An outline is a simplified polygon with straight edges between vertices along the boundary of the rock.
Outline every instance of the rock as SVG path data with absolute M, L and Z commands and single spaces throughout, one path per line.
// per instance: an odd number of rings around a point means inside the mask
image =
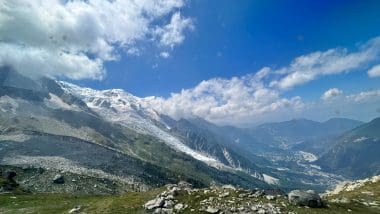
M 262 209 L 260 209 L 256 212 L 259 214 L 266 214 L 266 210 L 261 208 Z
M 174 206 L 175 211 L 176 210 L 178 210 L 178 211 L 183 209 L 184 207 L 185 206 L 181 203 L 177 204 Z
M 57 174 L 53 179 L 53 183 L 58 184 L 62 184 L 66 181 L 64 181 L 64 176 L 60 174 Z
M 152 213 L 157 214 L 170 214 L 174 213 L 173 210 L 174 209 L 159 208 L 158 208 Z
M 291 204 L 300 206 L 317 207 L 322 207 L 323 205 L 322 201 L 319 195 L 313 191 L 308 191 L 296 190 L 292 190 L 288 195 L 288 199 Z
M 221 198 L 229 196 L 229 192 L 224 192 L 220 194 L 217 196 Z
M 276 197 L 272 195 L 266 195 L 266 199 L 269 200 L 274 200 Z
M 192 184 L 189 183 L 185 181 L 180 181 L 178 184 L 178 186 L 179 188 L 184 189 L 192 188 Z
M 171 200 L 166 200 L 164 203 L 163 207 L 166 208 L 172 208 L 174 206 L 174 202 Z
M 206 213 L 210 213 L 214 214 L 219 212 L 219 209 L 211 207 L 208 207 L 205 211 Z
M 168 200 L 173 200 L 174 198 L 174 196 L 170 194 L 166 196 L 165 199 Z
M 222 188 L 225 189 L 236 190 L 236 188 L 232 185 L 223 185 Z
M 164 204 L 165 202 L 163 198 L 156 198 L 154 199 L 149 201 L 144 205 L 145 209 L 150 210 L 157 208 L 161 208 Z
M 79 213 L 81 208 L 81 207 L 82 206 L 78 205 L 76 206 L 68 212 L 71 214 L 72 213 Z

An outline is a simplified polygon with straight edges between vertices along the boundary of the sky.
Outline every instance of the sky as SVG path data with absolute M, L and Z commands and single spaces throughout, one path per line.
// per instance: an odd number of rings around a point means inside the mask
M 301 117 L 322 121 L 332 117 L 346 117 L 367 121 L 380 115 L 380 1 L 331 0 L 327 1 L 290 1 L 214 0 L 172 0 L 152 1 L 144 0 L 116 1 L 92 0 L 85 1 L 47 0 L 33 1 L 5 0 L 0 3 L 0 65 L 10 65 L 20 72 L 33 77 L 48 76 L 80 85 L 97 89 L 120 88 L 139 97 L 150 97 L 148 102 L 160 112 L 176 118 L 201 117 L 215 123 L 243 126 L 270 121 L 278 121 Z

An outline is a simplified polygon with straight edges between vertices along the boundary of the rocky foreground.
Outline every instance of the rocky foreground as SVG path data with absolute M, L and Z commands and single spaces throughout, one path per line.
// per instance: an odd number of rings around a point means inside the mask
M 160 214 L 183 213 L 217 213 L 221 214 L 236 213 L 259 213 L 263 214 L 292 213 L 380 213 L 380 176 L 375 176 L 371 178 L 349 182 L 345 182 L 339 185 L 333 190 L 320 195 L 311 190 L 294 190 L 286 194 L 280 190 L 272 189 L 267 190 L 257 189 L 244 189 L 228 185 L 221 186 L 213 185 L 207 188 L 198 189 L 185 182 L 181 182 L 177 184 L 166 185 L 166 189 L 160 193 L 154 198 L 145 203 L 144 207 L 147 212 Z
M 263 214 L 290 213 L 380 213 L 380 176 L 367 179 L 343 183 L 333 190 L 321 195 L 309 190 L 294 190 L 286 194 L 280 190 L 274 189 L 245 189 L 229 185 L 212 185 L 206 188 L 195 188 L 187 182 L 180 182 L 176 184 L 169 184 L 163 187 L 143 192 L 131 192 L 123 194 L 101 195 L 54 193 L 35 193 L 26 191 L 15 181 L 16 173 L 12 171 L 6 171 L 0 179 L 0 213 L 118 213 L 155 213 L 159 214 L 184 213 L 217 213 L 221 214 L 236 213 L 259 213 Z M 52 185 L 63 185 L 61 176 L 57 176 L 51 181 Z
M 185 182 L 181 182 L 175 185 L 171 184 L 166 186 L 166 190 L 157 195 L 157 197 L 147 202 L 143 207 L 148 211 L 161 214 L 182 213 L 250 213 L 273 214 L 284 213 L 289 206 L 304 206 L 305 209 L 323 207 L 324 205 L 319 195 L 312 191 L 303 191 L 299 190 L 293 191 L 286 195 L 281 190 L 265 190 L 255 189 L 249 190 L 235 187 L 231 185 L 217 186 L 215 185 L 208 188 L 197 189 Z

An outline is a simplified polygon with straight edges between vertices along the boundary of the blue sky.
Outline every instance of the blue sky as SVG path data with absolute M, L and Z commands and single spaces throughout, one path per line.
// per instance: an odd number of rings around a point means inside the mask
M 140 56 L 129 56 L 123 52 L 121 60 L 106 63 L 107 75 L 103 81 L 80 81 L 82 85 L 103 89 L 110 88 L 121 88 L 138 96 L 148 96 L 152 95 L 168 97 L 170 93 L 193 87 L 203 80 L 218 77 L 230 78 L 256 72 L 264 66 L 281 67 L 290 63 L 295 57 L 313 52 L 337 47 L 354 48 L 357 43 L 365 42 L 369 39 L 380 35 L 380 17 L 378 13 L 380 9 L 380 1 L 280 1 L 256 1 L 244 0 L 236 2 L 228 0 L 216 0 L 208 1 L 197 0 L 188 2 L 187 6 L 181 9 L 182 14 L 194 19 L 195 31 L 187 32 L 185 41 L 171 52 L 171 57 L 164 59 L 158 56 L 161 51 L 154 48 L 143 51 Z M 322 78 L 311 83 L 297 88 L 289 92 L 289 96 L 297 94 L 308 99 L 313 99 L 332 86 L 354 91 L 379 86 L 380 79 L 369 79 L 365 73 L 354 72 L 347 75 L 341 75 Z
M 380 5 L 380 1 L 333 1 L 309 1 L 197 0 L 125 1 L 83 0 L 65 1 L 58 0 L 44 1 L 19 1 L 5 0 L 0 6 L 0 65 L 12 66 L 18 72 L 35 77 L 46 76 L 75 83 L 82 86 L 98 89 L 120 88 L 139 97 L 155 96 L 143 100 L 158 111 L 176 118 L 201 117 L 218 124 L 247 125 L 270 121 L 278 121 L 301 117 L 322 121 L 332 117 L 347 117 L 367 121 L 380 115 Z

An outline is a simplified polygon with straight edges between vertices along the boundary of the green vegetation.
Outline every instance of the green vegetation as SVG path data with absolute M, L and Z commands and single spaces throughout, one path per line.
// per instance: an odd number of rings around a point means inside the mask
M 41 214 L 62 213 L 67 213 L 73 208 L 78 205 L 81 206 L 81 212 L 90 213 L 146 213 L 142 207 L 145 201 L 146 201 L 158 194 L 163 189 L 155 189 L 155 190 L 143 193 L 133 192 L 122 195 L 106 196 L 81 195 L 59 194 L 26 194 L 21 195 L 17 194 L 8 194 L 0 195 L 0 213 L 37 213 Z

